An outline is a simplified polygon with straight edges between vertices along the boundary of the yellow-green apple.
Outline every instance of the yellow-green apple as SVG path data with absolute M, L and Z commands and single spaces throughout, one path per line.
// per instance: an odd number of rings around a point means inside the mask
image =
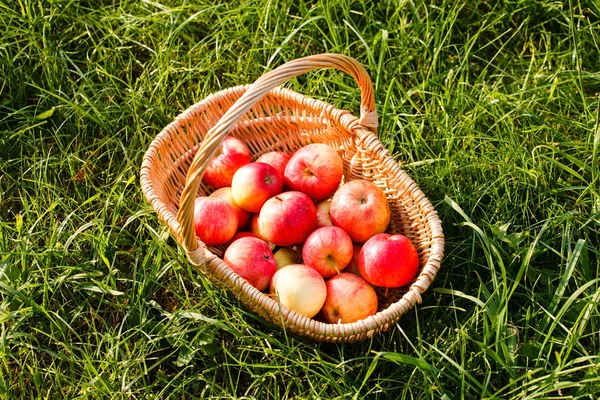
M 358 321 L 373 315 L 377 312 L 378 302 L 376 292 L 365 280 L 350 273 L 342 273 L 333 277 L 326 282 L 327 292 L 327 296 L 322 311 L 325 318 L 329 323 L 350 323 Z
M 293 154 L 286 167 L 284 175 L 286 185 L 290 190 L 303 192 L 315 201 L 320 201 L 332 195 L 338 187 L 341 181 L 343 172 L 343 161 L 336 151 L 331 147 L 325 144 L 319 143 L 315 143 L 302 147 Z
M 233 198 L 236 203 L 245 210 L 254 213 L 259 212 L 264 203 L 270 198 L 282 192 L 283 181 L 277 171 L 269 164 L 255 162 L 243 166 L 235 173 L 231 184 Z
M 237 217 L 238 221 L 238 231 L 242 231 L 247 227 L 250 220 L 250 213 L 242 208 L 237 204 L 233 198 L 232 191 L 231 187 L 223 187 L 213 192 L 209 197 L 214 197 L 221 198 L 228 202 L 232 206 L 236 212 Z
M 204 173 L 203 178 L 203 182 L 215 188 L 231 186 L 233 176 L 239 168 L 251 162 L 251 156 L 249 151 L 245 144 L 240 140 L 231 136 L 227 136 L 222 143 L 213 159 L 209 163 Z
M 297 264 L 302 263 L 301 252 L 289 247 L 282 247 L 274 253 L 274 258 L 278 270 L 288 265 Z
M 268 288 L 272 277 L 277 269 L 275 263 L 272 252 L 268 244 L 260 239 L 252 237 L 243 237 L 233 242 L 227 249 L 223 257 L 224 262 L 228 264 L 230 268 L 247 281 L 258 290 L 262 291 Z
M 291 157 L 290 155 L 284 152 L 280 151 L 273 151 L 264 154 L 259 157 L 255 162 L 262 162 L 270 165 L 274 167 L 280 174 L 283 180 L 285 169 Z
M 224 244 L 228 242 L 236 233 L 238 221 L 235 211 L 231 205 L 221 198 L 203 197 L 199 197 L 195 199 L 194 214 L 194 226 L 196 235 L 207 245 L 212 246 Z
M 261 235 L 268 241 L 279 246 L 288 246 L 301 245 L 316 227 L 316 210 L 313 202 L 306 194 L 295 191 L 288 191 L 277 195 L 266 201 L 260 211 L 258 219 L 258 229 Z
M 309 235 L 304 244 L 302 250 L 303 263 L 317 270 L 323 277 L 330 277 L 341 272 L 348 264 L 351 261 L 353 253 L 353 244 L 351 239 L 347 233 L 341 228 L 332 226 L 318 228 Z
M 392 288 L 404 286 L 410 283 L 417 275 L 419 267 L 419 256 L 413 244 L 406 236 L 398 234 L 393 235 L 384 233 L 375 235 L 364 244 L 359 255 L 359 268 L 361 276 L 367 281 L 374 285 L 388 288 Z
M 280 304 L 287 308 L 307 317 L 311 318 L 317 314 L 321 309 L 325 301 L 327 293 L 325 282 L 323 278 L 317 271 L 312 268 L 302 264 L 291 264 L 276 271 L 272 278 L 270 286 L 270 292 Z
M 321 201 L 316 204 L 317 218 L 317 228 L 327 226 L 332 226 L 333 224 L 330 217 L 330 207 L 331 199 L 326 199 Z
M 359 243 L 363 243 L 376 234 L 384 232 L 389 224 L 391 214 L 389 205 L 386 197 L 383 191 L 372 182 L 365 180 L 353 180 L 346 183 L 338 189 L 331 200 L 330 211 L 330 216 L 334 226 L 340 227 L 346 231 L 354 242 Z

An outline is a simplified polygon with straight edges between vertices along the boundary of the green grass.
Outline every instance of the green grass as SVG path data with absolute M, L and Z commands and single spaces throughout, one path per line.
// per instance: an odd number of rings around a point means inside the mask
M 213 3 L 205 1 L 146 1 L 0 0 L 0 398 L 157 398 L 230 397 L 266 399 L 294 398 L 521 399 L 596 398 L 600 390 L 600 150 L 600 9 L 596 2 L 523 0 L 491 1 L 325 1 L 312 5 L 297 1 L 253 1 Z M 356 58 L 369 70 L 376 87 L 381 139 L 435 205 L 444 225 L 447 251 L 439 274 L 422 302 L 389 331 L 359 344 L 319 344 L 287 335 L 244 310 L 233 295 L 213 285 L 185 261 L 185 256 L 144 200 L 138 182 L 142 154 L 162 128 L 186 107 L 223 88 L 249 83 L 287 60 L 322 52 L 342 53 Z M 292 81 L 286 86 L 357 113 L 360 95 L 352 80 L 332 71 L 318 71 Z

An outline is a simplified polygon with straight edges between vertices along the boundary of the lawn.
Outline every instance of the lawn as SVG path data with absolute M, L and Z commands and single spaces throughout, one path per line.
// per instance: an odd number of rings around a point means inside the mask
M 524 0 L 488 1 L 355 1 L 329 0 L 307 4 L 300 1 L 0 0 L 0 398 L 243 398 L 520 399 L 597 398 L 600 388 L 600 72 L 600 9 L 597 2 Z M 216 286 L 192 266 L 142 195 L 138 176 L 143 154 L 161 129 L 192 104 L 221 89 L 253 82 L 262 74 L 294 58 L 325 52 L 351 55 L 366 67 L 374 82 L 381 140 L 429 198 L 443 221 L 446 245 L 442 268 L 420 303 L 389 330 L 361 343 L 323 344 L 289 335 L 249 313 L 232 294 Z M 350 77 L 326 69 L 287 82 L 286 87 L 359 114 L 360 92 Z

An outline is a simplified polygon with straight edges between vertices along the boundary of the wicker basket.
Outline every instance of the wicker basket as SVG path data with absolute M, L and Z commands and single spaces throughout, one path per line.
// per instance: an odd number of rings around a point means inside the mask
M 287 330 L 319 341 L 338 342 L 360 341 L 387 329 L 415 304 L 421 302 L 421 294 L 428 288 L 439 269 L 444 247 L 444 238 L 440 221 L 432 205 L 415 183 L 390 156 L 376 136 L 377 119 L 372 82 L 365 69 L 353 59 L 342 55 L 323 54 L 293 60 L 263 75 L 254 84 L 227 89 L 211 95 L 183 112 L 158 135 L 145 154 L 141 170 L 141 184 L 144 195 L 186 253 L 190 261 L 213 281 L 235 293 L 244 306 L 261 317 Z M 344 180 L 366 179 L 374 182 L 386 192 L 392 212 L 388 233 L 402 233 L 411 239 L 419 253 L 421 269 L 417 278 L 408 288 L 378 290 L 379 308 L 377 314 L 357 322 L 346 324 L 330 324 L 305 317 L 280 305 L 276 300 L 257 290 L 229 268 L 221 259 L 221 247 L 207 247 L 196 237 L 193 225 L 193 207 L 196 196 L 210 194 L 212 189 L 201 182 L 203 172 L 222 141 L 229 134 L 244 141 L 255 159 L 266 151 L 281 150 L 290 153 L 309 143 L 325 143 L 335 148 L 344 161 Z M 279 87 L 283 82 L 309 71 L 324 68 L 336 68 L 349 74 L 355 79 L 362 92 L 360 119 L 327 103 Z

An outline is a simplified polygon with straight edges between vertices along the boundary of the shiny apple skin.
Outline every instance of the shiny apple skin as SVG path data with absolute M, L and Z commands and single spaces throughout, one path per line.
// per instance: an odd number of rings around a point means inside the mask
M 202 178 L 204 183 L 211 186 L 216 189 L 231 186 L 233 176 L 238 169 L 251 162 L 251 155 L 246 145 L 240 140 L 231 136 L 227 136 L 219 148 L 217 154 L 209 163 Z
M 290 191 L 282 193 L 271 198 L 264 204 L 260 211 L 258 219 L 258 229 L 261 235 L 268 241 L 279 246 L 287 246 L 302 245 L 306 239 L 314 230 L 316 226 L 316 210 L 314 204 L 310 198 L 302 192 Z
M 374 235 L 385 232 L 389 224 L 391 216 L 390 208 L 386 197 L 383 191 L 372 182 L 365 180 L 353 180 L 344 184 L 334 195 L 331 201 L 330 210 L 330 215 L 333 225 L 344 229 L 355 243 L 364 243 Z
M 299 191 L 305 193 L 314 201 L 319 201 L 327 198 L 331 196 L 339 186 L 343 173 L 343 161 L 337 152 L 331 147 L 325 144 L 319 143 L 315 143 L 302 147 L 293 154 L 286 167 L 284 175 L 286 187 L 293 191 Z
M 419 257 L 415 247 L 412 243 L 405 235 L 397 235 L 384 234 L 375 235 L 364 244 L 359 255 L 359 270 L 363 278 L 368 282 L 374 285 L 389 288 L 393 288 L 406 286 L 416 278 L 419 268 Z

